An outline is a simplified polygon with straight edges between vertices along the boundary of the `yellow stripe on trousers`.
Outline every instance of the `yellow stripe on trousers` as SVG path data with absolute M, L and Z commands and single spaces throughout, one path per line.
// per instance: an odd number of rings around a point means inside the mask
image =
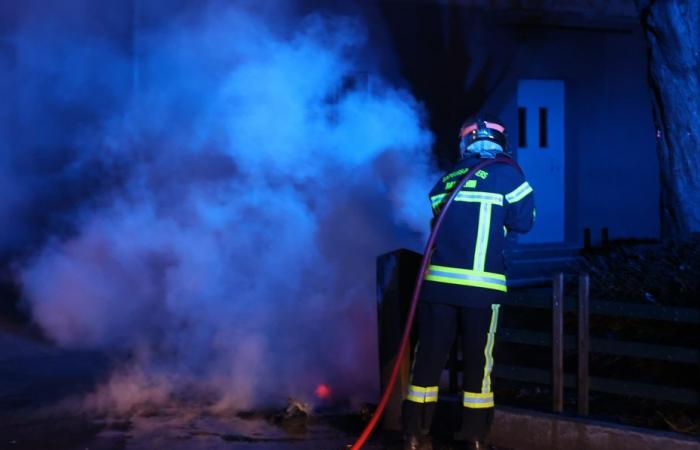
M 481 393 L 487 393 L 491 392 L 491 374 L 493 367 L 493 356 L 492 356 L 495 337 L 498 321 L 500 304 L 494 304 L 491 306 L 492 312 L 488 334 L 487 332 L 487 340 L 484 351 L 485 360 L 484 373 L 483 375 Z

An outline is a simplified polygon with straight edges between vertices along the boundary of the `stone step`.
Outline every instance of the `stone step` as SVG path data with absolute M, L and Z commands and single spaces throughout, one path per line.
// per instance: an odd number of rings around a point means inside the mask
M 508 269 L 509 278 L 508 285 L 512 287 L 520 287 L 540 285 L 550 283 L 553 275 L 558 272 L 565 272 L 569 273 L 578 271 L 583 260 L 580 254 L 580 247 L 567 244 L 539 244 L 535 245 L 516 245 L 504 251 L 504 256 Z
M 568 244 L 533 244 L 531 245 L 512 245 L 506 248 L 504 252 L 506 258 L 515 259 L 534 259 L 551 258 L 578 257 L 581 251 L 581 247 L 576 245 Z

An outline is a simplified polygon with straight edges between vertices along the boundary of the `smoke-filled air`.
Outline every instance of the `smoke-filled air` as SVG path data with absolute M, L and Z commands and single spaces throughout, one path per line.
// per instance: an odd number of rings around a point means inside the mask
M 366 25 L 360 17 L 317 14 L 286 18 L 246 6 L 252 2 L 210 5 L 136 29 L 126 45 L 118 45 L 92 31 L 44 18 L 28 18 L 13 32 L 18 51 L 5 76 L 25 76 L 26 91 L 14 94 L 20 107 L 14 129 L 4 120 L 0 176 L 4 255 L 9 255 L 30 315 L 49 339 L 66 348 L 97 349 L 115 357 L 114 369 L 87 401 L 102 408 L 127 409 L 144 402 L 164 401 L 187 390 L 212 398 L 216 407 L 241 409 L 283 404 L 289 396 L 314 403 L 314 389 L 321 383 L 329 386 L 335 401 L 375 400 L 378 387 L 375 264 L 377 255 L 401 247 L 421 248 L 431 215 L 426 195 L 434 178 L 431 159 L 432 136 L 426 127 L 423 109 L 407 90 L 389 84 L 371 61 Z

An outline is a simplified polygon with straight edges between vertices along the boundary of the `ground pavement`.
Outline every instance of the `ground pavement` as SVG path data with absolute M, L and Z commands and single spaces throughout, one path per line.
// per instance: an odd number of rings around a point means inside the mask
M 30 333 L 4 330 L 0 326 L 0 450 L 227 450 L 231 449 L 282 450 L 338 450 L 347 448 L 359 433 L 363 424 L 358 415 L 351 412 L 288 416 L 282 411 L 257 412 L 244 414 L 232 412 L 214 415 L 194 406 L 155 407 L 125 416 L 111 416 L 80 413 L 71 401 L 94 389 L 95 385 L 109 371 L 109 363 L 104 356 L 93 352 L 67 351 L 54 348 Z M 364 448 L 368 450 L 392 450 L 401 448 L 400 435 L 376 432 Z M 436 450 L 447 450 L 452 448 L 448 444 L 436 446 Z

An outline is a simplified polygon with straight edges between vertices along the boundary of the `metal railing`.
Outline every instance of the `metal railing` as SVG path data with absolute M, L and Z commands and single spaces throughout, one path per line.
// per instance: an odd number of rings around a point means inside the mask
M 613 317 L 670 322 L 681 324 L 700 324 L 700 309 L 683 308 L 654 305 L 644 305 L 596 300 L 590 301 L 590 281 L 587 274 L 580 274 L 579 279 L 577 303 L 567 302 L 564 296 L 564 274 L 560 273 L 554 276 L 551 302 L 541 298 L 510 298 L 502 304 L 513 306 L 552 310 L 552 333 L 508 328 L 499 330 L 499 340 L 503 342 L 548 347 L 552 350 L 552 370 L 496 364 L 494 376 L 505 379 L 551 385 L 553 411 L 562 413 L 564 405 L 564 388 L 577 388 L 577 412 L 582 415 L 588 415 L 590 391 L 697 405 L 700 399 L 697 390 L 685 388 L 670 387 L 666 384 L 658 384 L 613 378 L 591 377 L 589 371 L 590 354 L 594 353 L 696 365 L 700 363 L 700 349 L 694 348 L 590 337 L 590 314 Z M 564 335 L 564 312 L 577 311 L 578 331 L 576 335 Z M 564 373 L 564 350 L 575 350 L 577 354 L 577 375 Z

